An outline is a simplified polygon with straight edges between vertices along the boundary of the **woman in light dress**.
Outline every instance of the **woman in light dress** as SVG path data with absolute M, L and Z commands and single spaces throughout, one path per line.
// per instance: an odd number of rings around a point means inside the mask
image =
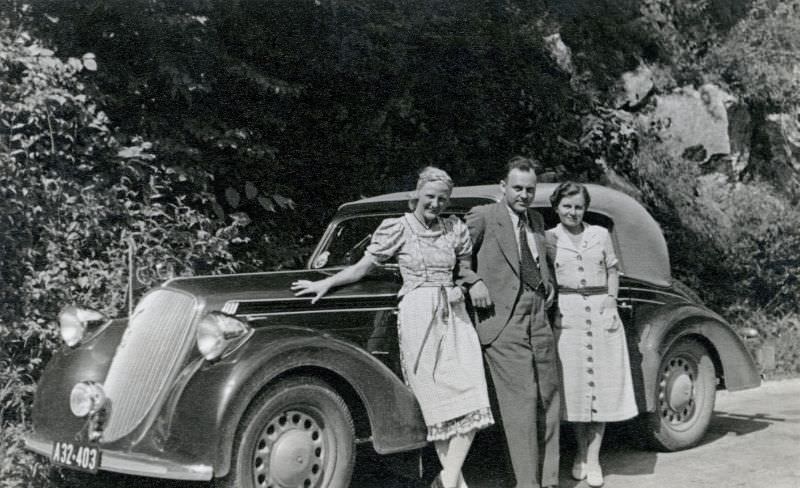
M 578 480 L 586 479 L 590 487 L 602 486 L 603 478 L 599 455 L 606 422 L 626 420 L 637 415 L 625 333 L 617 309 L 616 300 L 619 288 L 618 263 L 609 232 L 604 227 L 585 224 L 582 219 L 590 204 L 590 197 L 584 185 L 568 182 L 558 186 L 549 199 L 561 223 L 546 232 L 547 249 L 555 268 L 555 275 L 559 290 L 558 315 L 555 325 L 563 388 L 564 421 L 574 422 L 577 441 L 577 454 L 572 467 L 572 476 Z
M 433 441 L 443 468 L 433 486 L 466 488 L 461 468 L 477 431 L 494 423 L 489 403 L 479 340 L 466 310 L 462 291 L 453 282 L 453 271 L 456 265 L 470 273 L 472 247 L 467 227 L 457 216 L 440 217 L 448 203 L 453 184 L 448 174 L 439 168 L 427 167 L 420 173 L 416 189 L 409 203 L 411 211 L 399 217 L 385 219 L 374 233 L 362 259 L 332 276 L 318 281 L 298 280 L 291 285 L 297 295 L 313 294 L 312 304 L 334 287 L 358 281 L 378 265 L 396 255 L 403 281 L 400 296 L 398 326 L 402 369 L 405 379 L 417 398 L 427 427 L 427 440 Z

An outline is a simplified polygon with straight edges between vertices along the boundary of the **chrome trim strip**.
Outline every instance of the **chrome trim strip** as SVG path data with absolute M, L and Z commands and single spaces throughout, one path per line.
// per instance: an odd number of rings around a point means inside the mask
M 638 291 L 664 295 L 682 299 L 684 300 L 687 298 L 682 295 L 674 293 L 651 288 L 626 287 L 621 287 L 620 290 Z
M 329 301 L 342 299 L 361 298 L 374 298 L 397 297 L 397 293 L 389 293 L 387 294 L 370 294 L 348 295 L 326 296 L 320 299 L 323 300 L 329 300 Z M 266 303 L 275 302 L 298 301 L 308 301 L 313 297 L 306 296 L 301 297 L 270 298 L 249 299 L 235 300 L 238 303 L 263 302 L 268 302 Z
M 106 450 L 101 447 L 101 470 L 116 472 L 132 475 L 169 479 L 192 481 L 207 481 L 213 479 L 213 467 L 209 465 L 197 464 L 181 464 L 165 461 L 161 459 L 145 455 L 124 453 Z M 26 437 L 24 440 L 26 449 L 50 458 L 52 443 Z
M 643 299 L 635 298 L 626 298 L 622 300 L 628 300 L 632 302 L 638 302 L 654 304 L 659 305 L 665 305 L 665 302 L 663 302 L 652 300 Z
M 184 280 L 189 280 L 200 277 L 204 279 L 209 278 L 229 278 L 232 276 L 255 276 L 262 275 L 287 274 L 296 273 L 304 271 L 320 271 L 328 268 L 310 269 L 303 268 L 301 269 L 269 271 L 264 271 L 240 273 L 231 273 L 194 276 L 185 276 L 173 277 L 161 284 L 162 287 L 168 287 L 172 282 Z M 329 269 L 333 269 L 336 267 L 332 267 Z
M 255 314 L 240 315 L 247 319 L 256 319 L 270 316 L 285 315 L 312 314 L 339 312 L 369 312 L 376 311 L 395 310 L 397 307 L 376 307 L 372 308 L 364 308 L 342 309 L 324 309 L 314 310 L 316 309 L 298 311 L 270 312 Z

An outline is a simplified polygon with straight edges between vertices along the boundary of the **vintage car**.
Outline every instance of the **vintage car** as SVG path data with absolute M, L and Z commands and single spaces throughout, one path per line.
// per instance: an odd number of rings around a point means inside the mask
M 427 443 L 420 411 L 401 374 L 396 330 L 397 292 L 401 283 L 396 264 L 388 263 L 358 283 L 337 289 L 312 306 L 308 297 L 295 297 L 290 290 L 292 280 L 322 278 L 359 259 L 380 221 L 407 211 L 407 193 L 394 193 L 342 204 L 303 270 L 170 279 L 144 295 L 128 318 L 107 320 L 98 313 L 72 306 L 62 311 L 60 322 L 66 345 L 51 359 L 39 382 L 33 412 L 34 431 L 25 441 L 29 449 L 49 457 L 55 464 L 93 472 L 104 470 L 145 476 L 190 480 L 212 480 L 220 487 L 347 487 L 352 472 L 356 444 L 369 443 L 377 454 L 415 453 Z M 658 224 L 636 200 L 609 188 L 589 184 L 592 203 L 585 220 L 610 229 L 622 272 L 619 306 L 627 332 L 641 425 L 656 447 L 667 450 L 686 449 L 699 441 L 708 427 L 718 389 L 737 390 L 759 386 L 760 376 L 740 338 L 724 319 L 704 306 L 692 291 L 672 279 L 666 243 Z M 448 212 L 462 216 L 470 207 L 498 200 L 500 194 L 497 185 L 455 187 Z M 551 227 L 557 220 L 547 201 L 554 184 L 538 184 L 535 204 Z

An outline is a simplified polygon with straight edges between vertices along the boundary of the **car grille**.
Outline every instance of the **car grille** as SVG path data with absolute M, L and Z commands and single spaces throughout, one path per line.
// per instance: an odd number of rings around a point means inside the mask
M 177 371 L 189 347 L 193 333 L 192 325 L 195 312 L 195 300 L 191 296 L 168 290 L 157 290 L 145 296 L 135 309 L 111 364 L 104 385 L 104 389 L 111 403 L 111 414 L 103 433 L 103 442 L 111 442 L 129 434 L 146 416 Z

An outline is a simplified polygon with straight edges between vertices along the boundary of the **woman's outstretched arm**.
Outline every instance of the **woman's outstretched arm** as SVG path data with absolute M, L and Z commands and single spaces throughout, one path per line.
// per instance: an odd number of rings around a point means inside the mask
M 295 292 L 295 296 L 310 295 L 314 295 L 311 301 L 312 304 L 316 302 L 332 288 L 356 282 L 360 280 L 377 266 L 371 256 L 365 255 L 358 262 L 343 269 L 334 275 L 318 281 L 298 280 L 292 283 L 291 290 Z

